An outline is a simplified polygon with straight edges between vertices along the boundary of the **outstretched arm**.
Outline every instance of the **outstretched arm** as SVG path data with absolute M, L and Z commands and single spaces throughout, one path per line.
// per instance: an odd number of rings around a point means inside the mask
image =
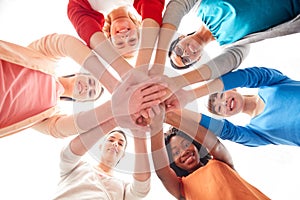
M 84 44 L 78 39 L 70 35 L 62 34 L 58 34 L 50 34 L 43 37 L 31 43 L 29 47 L 37 50 L 49 58 L 54 59 L 52 60 L 57 60 L 64 57 L 68 57 L 74 60 L 78 64 L 88 71 L 102 83 L 107 90 L 111 93 L 118 83 L 118 80 L 112 75 L 110 73 L 103 64 L 91 50 L 91 49 Z
M 151 60 L 152 55 L 154 47 L 155 47 L 157 38 L 162 22 L 162 12 L 164 8 L 165 0 L 135 0 L 134 2 L 134 6 L 135 8 L 142 18 L 142 22 L 140 32 L 141 39 L 140 40 L 140 44 L 136 61 L 135 67 L 138 67 L 146 65 L 148 66 Z
M 164 105 L 160 105 L 159 110 L 153 113 L 155 113 L 154 117 L 153 117 L 150 125 L 151 133 L 151 145 L 152 157 L 154 164 L 155 170 L 157 175 L 162 182 L 165 187 L 172 195 L 178 199 L 180 198 L 180 183 L 175 172 L 170 168 L 167 154 L 164 142 L 163 125 L 164 113 L 165 115 L 164 109 Z
M 142 110 L 150 107 L 159 103 L 160 103 L 160 98 L 165 94 L 161 92 L 162 88 L 150 80 L 143 83 L 132 88 L 132 81 L 136 81 L 133 78 L 133 80 L 129 78 L 127 81 L 123 82 L 121 86 L 112 94 L 112 99 L 93 109 L 87 111 L 83 111 L 72 115 L 63 115 L 59 114 L 46 119 L 35 126 L 35 128 L 44 133 L 51 135 L 55 137 L 65 137 L 76 134 L 80 134 L 90 130 L 96 127 L 100 124 L 110 119 L 114 118 L 119 127 L 120 126 L 123 127 L 127 125 L 129 119 L 130 123 L 130 115 L 138 113 Z M 124 123 L 124 118 L 128 119 Z
M 223 75 L 237 68 L 241 64 L 243 60 L 247 55 L 249 51 L 249 46 L 246 45 L 242 46 L 235 46 L 224 50 L 222 54 L 219 55 L 208 62 L 182 75 L 173 77 L 169 81 L 173 83 L 172 86 L 172 91 L 175 92 L 181 88 L 190 85 L 201 82 L 218 78 Z

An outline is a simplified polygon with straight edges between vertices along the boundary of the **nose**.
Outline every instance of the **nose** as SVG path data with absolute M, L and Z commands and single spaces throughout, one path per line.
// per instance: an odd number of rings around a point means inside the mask
M 113 147 L 116 147 L 114 148 L 118 147 L 118 143 L 116 142 L 114 142 L 113 145 Z
M 117 33 L 119 34 L 121 39 L 123 39 L 123 40 L 128 38 L 129 36 L 129 31 L 125 31 Z

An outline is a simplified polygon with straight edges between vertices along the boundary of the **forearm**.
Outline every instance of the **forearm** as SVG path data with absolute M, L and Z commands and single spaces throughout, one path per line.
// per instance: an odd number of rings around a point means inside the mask
M 170 44 L 174 35 L 176 31 L 176 27 L 171 24 L 163 24 L 161 28 L 160 29 L 157 46 L 155 54 L 154 65 L 151 69 L 150 71 L 150 75 L 152 76 L 157 75 L 162 75 L 164 72 L 165 65 L 166 63 L 166 59 L 168 55 Z
M 204 96 L 215 93 L 223 91 L 224 87 L 222 80 L 218 79 L 216 79 L 207 83 L 195 88 L 188 92 L 193 92 L 195 100 L 196 99 L 197 99 Z
M 125 74 L 132 69 L 132 67 L 116 50 L 111 43 L 102 32 L 97 32 L 91 36 L 91 46 L 96 53 L 106 62 L 118 73 L 120 77 L 124 77 Z
M 91 53 L 84 62 L 83 65 L 84 68 L 88 71 L 95 77 L 99 80 L 102 85 L 111 93 L 113 92 L 116 87 L 119 83 L 119 82 L 108 70 L 94 53 L 91 52 Z
M 151 19 L 144 19 L 142 23 L 141 33 L 141 37 L 139 49 L 136 61 L 135 67 L 141 67 L 139 66 L 149 65 L 151 58 L 156 42 L 160 27 L 158 23 L 155 21 Z
M 88 131 L 79 135 L 73 139 L 70 143 L 70 147 L 72 152 L 76 155 L 80 155 L 81 156 L 85 154 L 99 139 L 116 127 L 116 125 L 113 118 Z
M 141 138 L 137 136 L 134 137 L 135 155 L 135 161 L 134 174 L 133 176 L 136 180 L 141 181 L 145 181 L 149 179 L 151 175 L 150 171 L 150 167 L 148 155 L 146 141 L 147 143 L 146 138 Z
M 209 67 L 206 65 L 202 65 L 202 66 L 198 68 L 188 72 L 182 75 L 174 77 L 175 80 L 179 87 L 182 88 L 186 86 L 190 85 L 207 80 L 209 79 L 211 75 L 211 71 Z

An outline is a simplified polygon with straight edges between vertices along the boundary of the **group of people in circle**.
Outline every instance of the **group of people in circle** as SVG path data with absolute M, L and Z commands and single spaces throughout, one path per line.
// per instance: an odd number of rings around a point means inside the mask
M 229 152 L 219 139 L 228 140 L 251 147 L 273 144 L 300 146 L 299 118 L 300 108 L 291 105 L 298 105 L 300 100 L 300 82 L 292 79 L 275 69 L 255 66 L 243 69 L 237 69 L 248 55 L 251 44 L 263 40 L 298 33 L 300 29 L 300 2 L 296 0 L 280 1 L 241 1 L 219 0 L 215 1 L 201 0 L 126 0 L 113 1 L 91 0 L 68 0 L 67 15 L 78 35 L 50 33 L 26 46 L 21 46 L 10 41 L 0 41 L 0 80 L 1 84 L 0 113 L 0 137 L 5 137 L 31 127 L 52 137 L 61 138 L 75 136 L 61 152 L 60 174 L 61 178 L 54 199 L 142 199 L 149 193 L 151 172 L 149 156 L 153 161 L 156 173 L 167 191 L 177 199 L 271 199 L 245 180 L 235 171 L 233 161 Z M 114 177 L 113 171 L 123 157 L 128 143 L 128 135 L 133 135 L 135 152 L 133 182 L 127 182 Z M 227 117 L 244 112 L 252 118 L 247 126 L 238 126 L 225 119 L 219 119 L 187 109 L 185 105 L 205 96 L 209 96 L 208 109 L 212 114 Z M 66 100 L 73 102 L 94 101 L 101 97 L 105 89 L 111 95 L 110 99 L 92 109 L 68 115 L 62 114 L 57 101 Z M 71 58 L 87 72 L 58 77 L 55 73 L 55 65 L 58 60 L 66 57 Z M 199 20 L 200 28 L 194 32 L 174 39 L 182 18 L 189 12 L 195 12 Z M 196 65 L 202 58 L 205 46 L 214 40 L 224 49 L 219 55 L 200 65 Z M 101 153 L 96 167 L 80 159 L 96 144 Z M 174 70 L 193 68 L 187 72 L 174 76 L 165 75 L 165 67 L 168 59 Z M 258 95 L 241 95 L 235 89 L 241 87 L 258 88 Z M 188 90 L 184 87 L 203 82 L 200 86 Z M 147 153 L 147 141 L 150 135 L 151 153 Z M 118 78 L 108 70 L 106 63 L 117 73 Z M 168 131 L 164 131 L 164 124 L 171 126 Z M 135 63 L 131 64 L 127 59 L 136 58 Z

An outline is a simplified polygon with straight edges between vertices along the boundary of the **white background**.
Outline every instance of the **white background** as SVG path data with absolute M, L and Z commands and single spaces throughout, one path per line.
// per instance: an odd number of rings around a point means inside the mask
M 25 199 L 39 200 L 44 199 L 50 199 L 55 192 L 59 177 L 59 155 L 61 147 L 71 139 L 55 139 L 29 129 L 8 137 L 0 139 L 0 199 L 6 200 Z M 271 145 L 254 148 L 245 147 L 228 141 L 223 141 L 233 156 L 236 169 L 246 180 L 258 188 L 272 199 L 280 200 L 285 199 L 294 200 L 299 199 L 300 173 L 300 148 L 289 146 L 275 146 Z M 67 33 L 76 36 L 77 35 L 67 17 L 66 12 L 67 0 L 53 0 L 49 1 L 41 0 L 0 0 L 0 39 L 27 46 L 31 41 L 50 33 Z M 244 62 L 241 67 L 260 66 L 276 68 L 292 78 L 300 80 L 299 48 L 300 44 L 300 34 L 267 40 L 256 44 L 252 44 L 250 54 Z M 172 199 L 153 172 L 152 177 L 152 189 L 147 199 Z M 183 20 L 180 31 L 187 33 L 196 29 L 198 23 L 192 15 Z M 212 56 L 218 53 L 221 49 L 213 42 L 207 49 L 208 54 Z M 244 115 L 229 119 L 240 124 L 245 124 L 249 119 Z M 202 112 L 205 112 L 203 100 L 199 100 L 198 105 Z M 68 60 L 61 65 L 73 65 Z M 127 175 L 122 175 L 116 174 L 128 179 Z

